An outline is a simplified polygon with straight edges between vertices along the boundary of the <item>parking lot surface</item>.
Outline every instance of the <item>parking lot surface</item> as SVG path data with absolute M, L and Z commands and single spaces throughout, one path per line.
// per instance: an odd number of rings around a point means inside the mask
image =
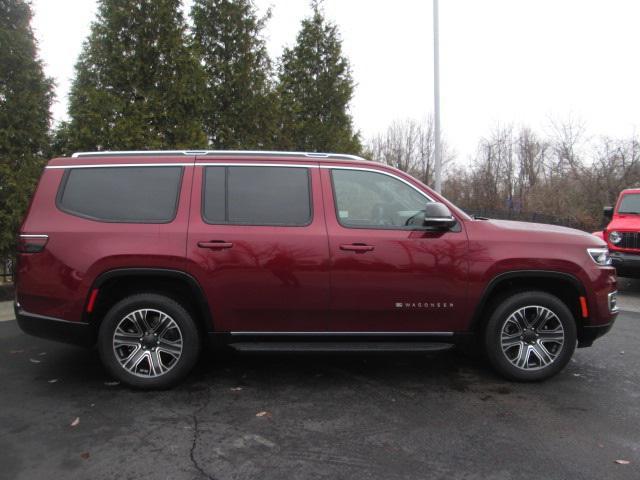
M 0 478 L 35 479 L 67 478 L 90 479 L 136 478 L 157 479 L 398 479 L 437 478 L 460 479 L 640 479 L 640 314 L 627 310 L 620 315 L 613 331 L 589 348 L 577 350 L 572 362 L 560 375 L 542 384 L 515 384 L 500 379 L 481 361 L 450 352 L 428 355 L 397 355 L 251 356 L 226 353 L 207 353 L 187 382 L 168 392 L 138 392 L 113 383 L 100 365 L 96 352 L 36 339 L 22 334 L 14 321 L 0 322 Z M 628 284 L 621 303 L 629 306 L 640 294 L 635 284 Z

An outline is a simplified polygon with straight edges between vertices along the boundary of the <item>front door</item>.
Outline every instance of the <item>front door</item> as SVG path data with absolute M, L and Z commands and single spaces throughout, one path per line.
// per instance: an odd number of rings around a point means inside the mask
M 331 256 L 331 291 L 329 331 L 376 332 L 452 332 L 460 328 L 465 307 L 467 267 L 467 237 L 461 222 L 451 231 L 431 232 L 415 229 L 424 206 L 431 199 L 409 180 L 383 170 L 344 167 L 322 169 L 325 204 Z
M 187 254 L 191 271 L 206 291 L 216 331 L 256 332 L 325 331 L 329 296 L 328 246 L 317 163 L 256 165 L 245 162 L 221 163 L 208 163 L 198 160 L 194 174 Z

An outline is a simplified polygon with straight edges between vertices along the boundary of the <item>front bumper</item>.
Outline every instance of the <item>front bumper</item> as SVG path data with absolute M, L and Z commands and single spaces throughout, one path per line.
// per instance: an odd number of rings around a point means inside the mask
M 27 334 L 51 340 L 83 346 L 92 346 L 96 340 L 96 332 L 94 327 L 88 323 L 80 322 L 73 322 L 61 319 L 30 313 L 20 308 L 18 304 L 14 303 L 14 307 L 15 317 L 20 328 Z
M 609 332 L 613 326 L 615 322 L 615 317 L 610 323 L 602 325 L 588 326 L 586 325 L 581 327 L 578 332 L 578 348 L 588 347 L 592 345 L 595 340 Z
M 618 275 L 623 276 L 636 277 L 640 278 L 640 254 L 634 254 L 612 250 L 610 253 L 612 264 L 616 269 Z

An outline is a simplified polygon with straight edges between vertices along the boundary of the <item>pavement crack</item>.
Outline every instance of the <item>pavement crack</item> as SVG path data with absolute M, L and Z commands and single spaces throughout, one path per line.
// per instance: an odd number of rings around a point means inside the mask
M 192 444 L 190 450 L 190 458 L 191 462 L 196 470 L 204 477 L 210 480 L 217 480 L 204 470 L 200 465 L 197 460 L 195 456 L 195 451 L 197 447 L 200 433 L 198 423 L 197 413 L 193 413 L 192 416 L 194 432 L 193 435 Z

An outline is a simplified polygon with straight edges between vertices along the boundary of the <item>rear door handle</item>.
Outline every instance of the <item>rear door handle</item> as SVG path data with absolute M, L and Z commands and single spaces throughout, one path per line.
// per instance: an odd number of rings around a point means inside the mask
M 219 241 L 201 241 L 197 243 L 198 247 L 202 248 L 206 248 L 215 250 L 228 249 L 233 247 L 233 243 L 229 242 Z
M 349 251 L 353 251 L 357 253 L 364 253 L 369 251 L 373 251 L 375 247 L 371 245 L 368 245 L 359 243 L 355 243 L 353 244 L 344 244 L 340 245 L 340 249 L 342 250 Z

